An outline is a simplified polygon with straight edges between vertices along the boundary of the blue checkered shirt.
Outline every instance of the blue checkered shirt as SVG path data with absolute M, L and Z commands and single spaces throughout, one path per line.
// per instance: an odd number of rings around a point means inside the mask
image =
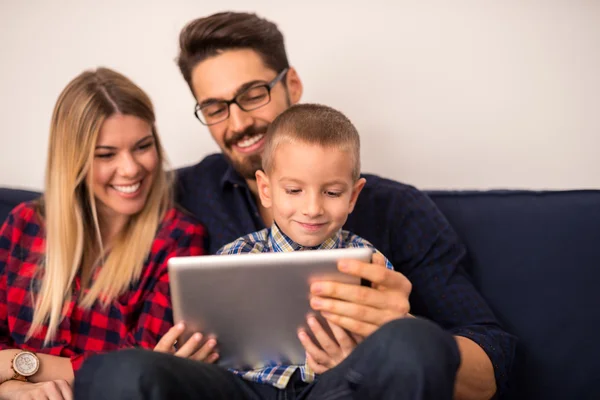
M 278 228 L 274 222 L 273 226 L 244 236 L 222 247 L 216 254 L 268 253 L 266 252 L 286 252 L 308 250 L 321 250 L 345 248 L 372 248 L 374 252 L 381 254 L 366 240 L 348 231 L 341 230 L 318 246 L 312 247 L 305 247 L 296 243 Z M 263 365 L 251 370 L 239 370 L 231 369 L 231 371 L 247 380 L 261 383 L 270 384 L 281 389 L 285 388 L 294 372 L 299 368 L 302 381 L 309 383 L 315 380 L 315 373 L 307 364 L 301 365 L 286 365 L 266 360 Z M 392 264 L 384 256 L 387 269 L 393 269 Z

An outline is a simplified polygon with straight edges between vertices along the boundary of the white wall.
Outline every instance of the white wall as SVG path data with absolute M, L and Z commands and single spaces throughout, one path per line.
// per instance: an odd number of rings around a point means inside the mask
M 491 188 L 600 188 L 600 37 L 600 0 L 410 1 L 406 0 L 336 1 L 315 0 L 295 1 L 174 0 L 166 1 L 39 1 L 0 0 L 0 155 L 0 185 L 41 189 L 43 180 L 49 121 L 55 100 L 67 82 L 84 69 L 102 65 L 124 72 L 149 93 L 157 108 L 158 126 L 174 167 L 198 161 L 202 156 L 218 150 L 207 132 L 193 117 L 193 100 L 175 65 L 178 31 L 193 18 L 226 9 L 254 11 L 277 22 L 284 33 L 291 63 L 297 67 L 305 85 L 304 101 L 319 102 L 339 108 L 354 121 L 362 135 L 364 169 L 426 188 L 486 189 Z

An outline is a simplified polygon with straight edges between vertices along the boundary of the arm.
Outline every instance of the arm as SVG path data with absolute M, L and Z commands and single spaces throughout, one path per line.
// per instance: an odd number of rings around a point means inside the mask
M 461 355 L 461 364 L 457 373 L 457 377 L 455 389 L 455 399 L 490 399 L 495 393 L 497 389 L 494 374 L 494 369 L 490 359 L 482 348 L 476 343 L 470 339 L 460 336 L 455 336 Z
M 22 204 L 13 210 L 0 230 L 0 383 L 14 376 L 11 366 L 12 358 L 21 350 L 13 341 L 8 323 L 7 290 L 7 270 L 12 262 L 20 262 L 16 260 L 10 260 L 16 244 L 24 245 L 22 241 L 24 234 L 21 227 L 25 225 L 31 219 L 32 209 Z M 62 379 L 72 383 L 73 371 L 69 357 L 62 357 L 43 354 L 37 354 L 40 360 L 40 370 L 28 380 L 32 382 L 41 382 Z M 0 385 L 0 393 L 12 386 L 17 386 L 17 383 L 8 383 Z M 18 332 L 22 335 L 26 332 Z M 28 347 L 23 350 L 30 350 Z
M 408 300 L 412 284 L 399 272 L 373 267 L 383 263 L 369 264 L 356 261 L 351 261 L 340 266 L 342 271 L 370 280 L 374 284 L 374 288 L 358 287 L 331 282 L 321 282 L 311 285 L 311 293 L 318 296 L 320 303 L 310 302 L 313 308 L 320 311 L 330 323 L 337 324 L 355 334 L 364 337 L 368 336 L 384 324 L 394 319 L 400 318 L 413 317 L 409 312 L 410 304 Z M 454 335 L 461 355 L 461 365 L 458 371 L 454 398 L 461 399 L 490 399 L 496 391 L 496 382 L 491 360 L 482 347 L 470 338 Z M 349 352 L 339 358 L 333 366 L 345 358 Z M 474 336 L 474 331 L 468 333 Z
M 126 341 L 126 347 L 140 347 L 151 349 L 155 347 L 161 338 L 173 325 L 168 269 L 167 264 L 169 259 L 173 257 L 193 256 L 204 255 L 205 230 L 201 225 L 190 224 L 180 237 L 172 243 L 168 249 L 153 249 L 151 256 L 158 267 L 156 271 L 156 282 L 152 290 L 144 299 L 143 308 L 135 328 L 128 333 Z
M 37 373 L 28 379 L 32 383 L 56 380 L 65 380 L 71 385 L 74 375 L 70 357 L 62 357 L 39 353 L 36 353 L 40 361 L 40 367 Z M 4 382 L 13 376 L 13 372 L 11 366 L 11 362 L 15 355 L 21 351 L 20 349 L 8 349 L 0 351 L 0 382 Z

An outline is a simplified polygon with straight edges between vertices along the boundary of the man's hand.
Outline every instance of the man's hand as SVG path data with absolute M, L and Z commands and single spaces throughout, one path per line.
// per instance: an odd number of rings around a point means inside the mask
M 410 307 L 409 298 L 412 288 L 410 281 L 401 273 L 385 268 L 385 262 L 382 256 L 374 253 L 372 264 L 353 260 L 343 260 L 338 263 L 338 269 L 342 272 L 371 281 L 373 286 L 367 287 L 327 281 L 316 282 L 311 285 L 311 307 L 322 314 L 327 320 L 359 336 L 366 337 L 383 325 L 392 320 L 409 316 Z
M 171 328 L 161 339 L 154 348 L 154 351 L 172 354 L 179 357 L 188 358 L 209 363 L 213 363 L 219 358 L 219 354 L 215 351 L 216 339 L 210 337 L 201 347 L 200 345 L 203 337 L 201 333 L 196 333 L 191 336 L 185 344 L 178 349 L 176 349 L 175 344 L 185 330 L 185 327 L 183 323 L 179 323 Z
M 308 316 L 308 324 L 318 343 L 315 344 L 304 330 L 300 330 L 298 334 L 299 339 L 306 350 L 307 362 L 308 366 L 317 374 L 321 374 L 341 363 L 354 349 L 362 338 L 355 335 L 351 335 L 339 326 L 331 322 L 327 322 L 334 336 L 334 339 L 325 331 L 317 319 L 313 316 Z
M 0 385 L 0 398 L 8 400 L 73 400 L 73 395 L 71 386 L 64 380 L 57 380 L 38 383 L 23 382 L 14 380 L 10 380 Z

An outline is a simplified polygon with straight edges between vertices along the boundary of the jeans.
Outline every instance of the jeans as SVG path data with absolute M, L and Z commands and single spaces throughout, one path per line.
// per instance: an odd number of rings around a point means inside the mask
M 439 400 L 452 399 L 457 369 L 460 364 L 460 356 L 455 338 L 428 320 L 407 318 L 393 321 L 383 326 L 367 338 L 338 366 L 318 376 L 312 384 L 301 382 L 299 370 L 293 375 L 287 388 L 278 389 L 269 385 L 247 381 L 218 366 L 145 350 L 123 350 L 93 357 L 86 361 L 80 371 L 76 375 L 74 387 L 75 399 L 101 400 L 138 399 L 156 400 L 161 399 L 227 400 L 232 399 L 304 400 L 365 399 L 400 400 L 431 399 Z

